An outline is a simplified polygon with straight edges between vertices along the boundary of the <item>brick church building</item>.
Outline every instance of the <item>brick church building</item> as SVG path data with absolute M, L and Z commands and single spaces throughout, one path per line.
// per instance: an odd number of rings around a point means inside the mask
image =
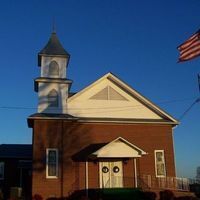
M 40 77 L 35 79 L 35 90 L 38 94 L 38 112 L 28 117 L 28 124 L 33 132 L 33 150 L 32 195 L 41 195 L 44 199 L 52 197 L 67 197 L 77 191 L 83 190 L 88 191 L 92 189 L 116 188 L 157 187 L 158 183 L 166 184 L 166 180 L 172 180 L 176 177 L 173 140 L 173 129 L 179 122 L 112 73 L 108 73 L 93 83 L 82 90 L 76 93 L 70 91 L 72 80 L 68 79 L 67 73 L 70 56 L 68 52 L 62 46 L 55 32 L 53 32 L 47 44 L 38 54 L 38 64 L 40 71 Z

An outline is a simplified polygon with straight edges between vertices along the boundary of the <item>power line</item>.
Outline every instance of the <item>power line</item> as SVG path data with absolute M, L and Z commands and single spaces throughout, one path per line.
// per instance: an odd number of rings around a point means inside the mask
M 130 108 L 143 107 L 143 105 L 141 105 L 137 104 L 139 105 L 125 106 L 117 106 L 109 107 L 111 106 L 103 107 L 85 107 L 84 109 L 90 110 L 105 109 L 118 109 L 125 108 L 126 109 Z M 0 109 L 17 110 L 34 110 L 38 108 L 36 107 L 32 107 L 16 106 L 0 106 Z M 193 99 L 197 99 L 195 98 L 184 98 L 184 99 L 168 100 L 157 102 L 155 103 L 158 104 L 166 104 L 171 103 L 182 102 L 187 101 Z M 84 108 L 68 108 L 68 110 L 81 110 Z M 40 108 L 42 109 L 41 106 Z M 46 108 L 45 106 L 44 109 Z M 52 109 L 53 111 L 53 108 Z
M 198 98 L 187 108 L 179 118 L 179 120 L 181 120 L 187 115 L 185 114 L 189 114 L 188 113 L 192 108 L 194 105 L 200 102 L 200 98 Z
M 0 109 L 4 109 L 13 110 L 27 110 L 25 109 L 30 110 L 36 109 L 38 108 L 28 107 L 14 106 L 0 106 Z

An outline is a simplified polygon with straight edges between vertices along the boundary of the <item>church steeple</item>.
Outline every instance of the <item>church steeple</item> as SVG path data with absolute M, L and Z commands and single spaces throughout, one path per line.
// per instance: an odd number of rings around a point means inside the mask
M 67 101 L 69 89 L 71 85 L 72 81 L 67 79 L 66 73 L 69 60 L 70 56 L 68 52 L 64 49 L 57 36 L 55 32 L 52 32 L 51 36 L 50 36 L 49 40 L 45 46 L 38 54 L 38 64 L 41 68 L 41 74 L 39 78 L 35 79 L 35 91 L 38 92 L 38 113 L 67 113 Z

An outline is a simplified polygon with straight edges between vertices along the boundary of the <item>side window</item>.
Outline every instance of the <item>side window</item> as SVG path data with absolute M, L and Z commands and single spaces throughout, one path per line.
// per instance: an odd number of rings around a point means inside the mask
M 58 149 L 51 148 L 47 148 L 49 149 L 46 149 L 46 178 L 57 178 L 58 176 Z
M 165 177 L 166 175 L 165 161 L 164 154 L 164 150 L 155 150 L 155 165 L 156 173 L 156 177 Z
M 4 178 L 4 162 L 0 162 L 0 180 L 3 180 Z
M 51 61 L 49 65 L 49 75 L 52 76 L 58 76 L 59 74 L 59 66 L 57 62 L 55 61 Z
M 49 107 L 58 107 L 58 94 L 56 90 L 54 89 L 50 91 L 48 95 L 48 101 Z

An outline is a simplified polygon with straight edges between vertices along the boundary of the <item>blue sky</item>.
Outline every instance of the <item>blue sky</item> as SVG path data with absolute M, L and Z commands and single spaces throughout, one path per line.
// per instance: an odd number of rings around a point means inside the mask
M 33 79 L 39 76 L 40 69 L 37 65 L 37 54 L 47 42 L 52 30 L 52 22 L 55 17 L 57 34 L 66 50 L 71 54 L 71 58 L 68 70 L 67 77 L 74 81 L 72 91 L 78 91 L 103 75 L 110 71 L 118 76 L 127 83 L 173 116 L 178 119 L 183 113 L 195 100 L 199 95 L 197 79 L 197 75 L 200 71 L 200 57 L 189 62 L 177 63 L 178 55 L 177 46 L 199 29 L 200 21 L 200 0 L 170 0 L 166 1 L 154 0 L 149 1 L 123 0 L 54 0 L 14 1 L 1 1 L 0 12 L 0 44 L 1 72 L 0 85 L 1 89 L 0 108 L 0 143 L 31 143 L 32 134 L 26 123 L 26 118 L 37 110 L 37 94 L 33 89 Z M 181 121 L 179 126 L 174 129 L 174 141 L 176 157 L 177 176 L 193 177 L 196 175 L 196 167 L 200 165 L 200 103 L 197 103 Z

